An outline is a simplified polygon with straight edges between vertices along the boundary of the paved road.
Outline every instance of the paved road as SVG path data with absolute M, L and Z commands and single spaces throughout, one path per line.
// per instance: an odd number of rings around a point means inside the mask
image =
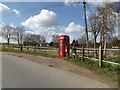
M 5 88 L 108 88 L 108 86 L 107 85 L 97 81 L 91 79 L 87 77 L 84 77 L 76 74 L 70 73 L 72 72 L 64 71 L 59 69 L 53 68 L 55 67 L 50 67 L 27 60 L 19 57 L 7 55 L 3 55 L 2 58 L 2 87 Z

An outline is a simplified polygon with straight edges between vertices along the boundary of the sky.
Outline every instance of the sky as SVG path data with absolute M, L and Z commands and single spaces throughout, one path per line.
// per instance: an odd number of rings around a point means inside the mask
M 81 37 L 82 37 L 85 32 L 84 29 L 85 29 L 84 22 L 83 5 L 82 3 L 73 4 L 69 2 L 70 3 L 66 2 L 69 1 L 67 0 L 64 2 L 1 2 L 0 5 L 0 17 L 1 15 L 0 23 L 0 27 L 4 26 L 5 25 L 12 25 L 13 27 L 24 26 L 24 28 L 26 31 L 26 32 L 38 34 L 44 35 L 46 38 L 47 42 L 50 42 L 52 39 L 52 35 L 56 34 L 63 35 L 69 35 L 71 39 L 69 40 L 77 39 Z M 102 5 L 99 3 L 87 3 L 87 17 L 94 12 L 95 8 L 98 5 Z M 0 36 L 0 42 L 3 41 Z M 93 36 L 89 35 L 89 39 L 90 38 Z

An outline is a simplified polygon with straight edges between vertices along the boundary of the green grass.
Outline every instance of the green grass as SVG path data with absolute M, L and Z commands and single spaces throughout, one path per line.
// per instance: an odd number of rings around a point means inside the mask
M 73 59 L 71 56 L 70 58 L 66 57 L 64 58 L 60 58 L 65 60 L 71 62 L 74 64 L 78 65 L 78 66 L 86 68 L 98 74 L 99 75 L 104 75 L 114 82 L 118 82 L 119 81 L 120 83 L 120 77 L 119 79 L 120 73 L 120 66 L 110 64 L 106 63 L 103 63 L 103 67 L 101 69 L 98 65 L 98 61 L 93 61 L 89 59 L 85 59 L 84 63 L 83 61 L 82 63 L 82 59 L 78 57 L 75 58 L 77 59 Z M 58 57 L 56 53 L 58 52 L 55 51 L 49 51 L 37 50 L 34 52 L 35 51 L 30 51 L 24 50 L 21 52 L 19 49 L 5 48 L 4 49 L 0 48 L 0 50 L 7 52 L 23 53 L 35 55 L 40 55 L 46 57 L 58 58 Z M 107 60 L 115 62 L 118 61 L 119 64 L 120 62 L 118 59 L 114 58 L 104 58 Z
M 7 43 L 0 43 L 0 45 L 8 45 Z M 17 45 L 19 44 L 9 43 L 9 45 L 13 45 Z
M 116 65 L 112 65 L 107 63 L 103 63 L 103 67 L 100 68 L 98 65 L 98 61 L 93 61 L 89 59 L 85 59 L 85 60 L 83 63 L 81 58 L 72 59 L 74 58 L 65 58 L 63 59 L 71 62 L 81 67 L 87 68 L 88 69 L 98 74 L 99 75 L 104 75 L 110 79 L 111 81 L 115 82 L 119 82 L 120 80 L 119 75 L 120 77 L 120 71 L 119 73 L 120 69 L 120 66 Z
M 6 48 L 2 49 L 2 47 L 0 50 L 2 51 L 9 52 L 22 53 L 35 55 L 39 55 L 47 57 L 57 58 L 56 54 L 55 56 L 54 53 L 50 52 L 48 52 L 40 50 L 33 52 L 35 51 L 31 51 L 25 50 L 21 51 L 18 49 Z M 53 54 L 53 55 L 52 56 L 52 54 Z
M 109 56 L 105 57 L 104 56 L 103 60 L 109 61 L 117 63 L 120 63 L 120 57 L 107 57 Z M 93 55 L 89 55 L 89 57 L 95 57 Z M 80 53 L 76 54 L 82 56 L 82 54 Z M 87 57 L 87 54 L 86 55 Z
M 115 63 L 120 63 L 120 58 L 116 57 L 105 57 L 104 60 L 108 61 L 117 62 Z

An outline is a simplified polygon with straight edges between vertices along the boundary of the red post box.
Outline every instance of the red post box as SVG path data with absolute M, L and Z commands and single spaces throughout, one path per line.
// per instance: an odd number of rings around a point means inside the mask
M 69 44 L 69 36 L 65 35 L 61 35 L 60 37 L 59 35 L 58 42 L 58 57 L 64 57 L 68 56 L 69 58 L 69 50 L 70 52 L 69 47 L 70 47 Z

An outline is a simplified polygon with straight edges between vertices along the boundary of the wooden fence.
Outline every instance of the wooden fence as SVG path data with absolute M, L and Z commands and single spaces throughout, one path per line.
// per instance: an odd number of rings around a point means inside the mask
M 80 58 L 81 56 L 83 63 L 84 61 L 84 59 L 89 59 L 97 61 L 99 61 L 99 67 L 102 67 L 102 63 L 104 62 L 117 65 L 120 65 L 120 63 L 113 62 L 104 60 L 102 59 L 106 56 L 103 55 L 103 51 L 113 51 L 117 52 L 116 58 L 117 57 L 118 57 L 119 52 L 120 54 L 120 49 L 102 49 L 102 47 L 99 47 L 99 49 L 87 48 L 82 47 L 82 48 L 75 49 L 77 50 L 77 53 Z M 96 59 L 94 56 L 94 52 L 96 49 L 98 57 Z M 89 51 L 89 56 L 87 56 L 87 51 Z M 90 54 L 91 52 L 92 54 L 93 55 Z M 80 54 L 79 55 L 79 53 L 80 53 Z
M 77 55 L 82 58 L 83 63 L 85 59 L 89 59 L 97 61 L 99 61 L 99 67 L 102 67 L 102 63 L 104 62 L 117 65 L 120 65 L 120 63 L 113 62 L 104 60 L 102 59 L 104 58 L 103 51 L 111 51 L 120 52 L 120 49 L 102 49 L 102 47 L 98 48 L 100 49 L 87 48 L 81 47 L 83 48 L 79 48 L 75 49 L 77 50 Z M 37 53 L 41 53 L 41 52 L 45 54 L 57 56 L 58 54 L 58 48 L 48 47 L 44 47 L 30 46 L 18 46 L 12 45 L 6 46 L 8 45 L 3 45 L 2 48 L 4 49 L 5 48 L 9 48 L 13 50 L 17 49 L 18 50 L 22 52 L 23 51 L 32 51 Z M 97 56 L 99 57 L 95 58 L 94 56 L 94 53 L 95 49 L 97 52 Z M 89 51 L 89 56 L 87 56 L 87 51 Z
M 8 48 L 12 50 L 17 50 L 22 52 L 23 51 L 32 51 L 32 52 L 45 54 L 52 55 L 57 55 L 57 51 L 58 53 L 57 48 L 49 47 L 45 47 L 31 46 L 21 46 L 9 45 L 10 46 L 6 45 L 3 45 L 2 47 L 3 51 L 5 48 Z

